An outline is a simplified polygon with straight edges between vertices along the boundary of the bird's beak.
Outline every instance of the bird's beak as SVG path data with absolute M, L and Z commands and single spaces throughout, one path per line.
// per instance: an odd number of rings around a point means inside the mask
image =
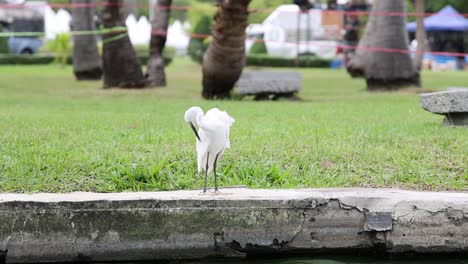
M 195 127 L 193 124 L 194 123 L 189 122 L 191 123 L 189 123 L 192 129 L 195 134 L 197 139 L 201 142 L 201 140 Z

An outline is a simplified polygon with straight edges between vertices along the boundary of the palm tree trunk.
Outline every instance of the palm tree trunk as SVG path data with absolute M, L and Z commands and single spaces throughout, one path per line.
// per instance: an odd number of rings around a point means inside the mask
M 417 48 L 417 52 L 415 55 L 414 60 L 414 64 L 417 70 L 420 71 L 422 67 L 422 63 L 424 54 L 425 53 L 423 52 L 428 50 L 428 45 L 427 36 L 424 24 L 424 16 L 420 15 L 421 16 L 417 16 L 416 21 L 417 26 L 416 31 Z M 419 14 L 425 13 L 425 1 L 427 0 L 415 0 L 415 12 Z
M 163 56 L 163 51 L 165 46 L 170 15 L 170 7 L 172 3 L 172 0 L 158 0 L 154 8 L 154 17 L 152 21 L 152 32 L 150 46 L 150 57 L 148 63 L 148 67 L 147 71 L 148 77 L 148 85 L 157 87 L 166 86 L 166 81 L 165 68 Z
M 135 51 L 131 43 L 127 32 L 117 31 L 119 32 L 114 32 L 103 34 L 103 59 L 104 81 L 104 88 L 116 87 L 125 88 L 143 88 L 145 84 L 145 81 L 140 64 Z M 125 25 L 120 13 L 121 0 L 109 0 L 107 5 L 102 9 L 102 18 L 103 24 L 106 29 L 117 27 L 124 27 Z
M 360 40 L 355 50 L 354 49 L 354 54 L 348 63 L 347 62 L 346 68 L 351 77 L 356 78 L 360 77 L 361 78 L 365 78 L 365 66 L 367 62 L 369 53 L 367 49 L 370 44 L 370 38 L 375 34 L 376 28 L 377 15 L 373 15 L 372 13 L 379 9 L 378 4 L 379 6 L 380 1 L 375 1 L 372 8 L 372 12 L 369 15 L 365 30 L 363 36 Z M 351 47 L 345 47 L 348 49 Z
M 400 52 L 408 49 L 408 36 L 405 28 L 406 22 L 406 17 L 402 16 L 376 15 L 371 14 L 363 37 L 359 43 L 357 52 L 346 68 L 352 77 L 365 77 L 368 90 L 392 90 L 407 86 L 420 86 L 419 74 L 416 70 L 408 52 Z M 373 12 L 386 13 L 401 13 L 405 12 L 405 0 L 374 0 Z M 391 52 L 379 50 L 379 48 L 396 50 L 395 52 Z
M 98 51 L 96 35 L 90 34 L 83 35 L 74 35 L 73 38 L 74 45 L 73 46 L 73 68 L 74 74 L 77 80 L 100 80 L 102 75 L 101 60 Z M 72 27 L 73 31 L 84 31 L 95 30 L 95 27 L 93 19 L 93 8 L 72 8 Z M 92 0 L 72 0 L 72 4 L 90 4 Z
M 420 86 L 419 74 L 416 70 L 412 61 L 409 53 L 399 52 L 374 51 L 370 52 L 366 65 L 365 72 L 368 90 L 392 90 L 409 86 Z M 400 50 L 408 50 L 408 35 L 406 29 L 406 17 L 402 16 L 378 16 L 376 22 L 376 32 L 370 37 L 369 42 L 370 47 Z M 379 2 L 378 6 L 381 12 L 402 13 L 406 12 L 405 0 L 376 0 Z
M 215 22 L 213 29 L 213 39 L 204 55 L 202 71 L 203 75 L 203 87 L 202 96 L 207 99 L 230 97 L 230 92 L 240 76 L 245 63 L 245 29 L 247 25 L 249 0 L 218 0 L 218 10 L 214 18 Z

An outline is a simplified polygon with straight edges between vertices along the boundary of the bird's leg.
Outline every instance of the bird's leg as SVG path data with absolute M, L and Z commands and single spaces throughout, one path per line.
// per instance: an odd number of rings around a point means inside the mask
M 213 167 L 214 174 L 215 188 L 215 192 L 218 191 L 217 175 L 216 172 L 217 161 L 218 159 L 219 153 L 218 153 L 215 158 L 214 163 L 214 169 Z
M 206 193 L 207 182 L 208 172 L 209 156 L 209 152 L 207 152 L 207 160 L 206 165 L 205 172 L 204 187 L 203 192 Z

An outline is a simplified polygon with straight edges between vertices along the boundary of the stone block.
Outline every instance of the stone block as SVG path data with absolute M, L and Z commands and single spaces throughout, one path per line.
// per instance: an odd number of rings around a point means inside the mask
M 447 116 L 442 123 L 444 125 L 468 126 L 468 88 L 455 87 L 451 87 L 446 91 L 430 93 L 425 93 L 420 95 L 420 102 L 422 107 L 426 110 L 433 113 Z
M 244 72 L 237 83 L 238 90 L 240 95 L 256 95 L 256 100 L 269 99 L 270 94 L 276 97 L 286 96 L 290 96 L 301 90 L 301 75 L 297 72 L 287 72 L 265 71 L 247 71 L 249 72 Z

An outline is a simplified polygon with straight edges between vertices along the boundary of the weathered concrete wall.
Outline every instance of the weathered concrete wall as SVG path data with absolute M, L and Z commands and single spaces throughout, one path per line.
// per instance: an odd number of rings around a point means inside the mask
M 412 252 L 421 253 L 446 253 L 455 252 L 468 253 L 468 193 L 440 193 L 369 189 L 329 189 L 273 190 L 224 189 L 218 194 L 203 194 L 199 191 L 103 194 L 83 193 L 57 194 L 0 194 L 0 249 L 7 263 L 85 261 L 172 259 L 187 259 L 211 257 L 243 257 L 247 254 L 296 252 L 337 251 L 349 249 L 372 250 L 395 254 Z

